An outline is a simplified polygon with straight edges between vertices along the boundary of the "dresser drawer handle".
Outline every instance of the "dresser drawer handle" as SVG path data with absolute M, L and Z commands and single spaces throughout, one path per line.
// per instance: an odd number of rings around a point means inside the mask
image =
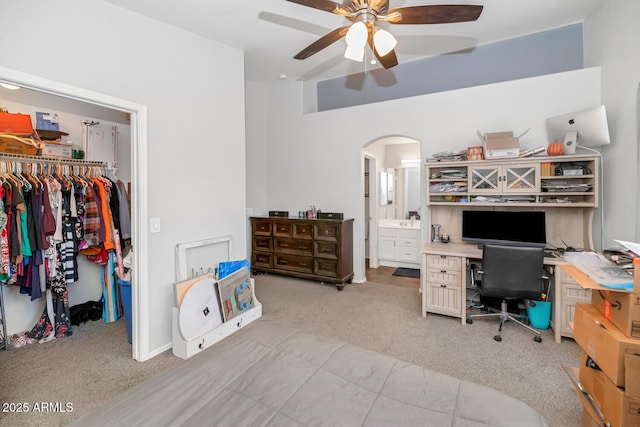
M 443 259 L 447 257 L 446 255 L 440 255 L 440 258 L 444 258 Z
M 446 288 L 447 286 L 448 285 L 441 284 L 441 286 L 440 284 L 441 288 Z
M 325 236 L 328 236 L 329 235 L 329 231 L 327 230 L 325 230 Z
M 441 273 L 445 273 L 448 271 L 446 270 L 440 270 Z
M 282 260 L 281 259 L 280 264 L 288 264 L 288 261 L 284 260 Z
M 281 243 L 280 246 L 285 248 L 289 246 L 289 245 L 285 243 Z
M 299 261 L 298 266 L 302 267 L 306 267 L 306 264 L 301 262 L 300 263 Z

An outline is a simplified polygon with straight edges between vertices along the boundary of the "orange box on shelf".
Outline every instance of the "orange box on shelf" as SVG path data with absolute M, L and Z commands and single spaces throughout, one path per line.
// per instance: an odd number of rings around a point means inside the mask
M 625 387 L 625 354 L 640 354 L 640 340 L 627 337 L 611 322 L 591 304 L 576 303 L 574 319 L 574 339 L 585 352 L 592 358 L 615 385 L 621 387 Z
M 31 136 L 34 132 L 30 115 L 17 113 L 0 113 L 0 133 L 6 133 L 21 136 Z

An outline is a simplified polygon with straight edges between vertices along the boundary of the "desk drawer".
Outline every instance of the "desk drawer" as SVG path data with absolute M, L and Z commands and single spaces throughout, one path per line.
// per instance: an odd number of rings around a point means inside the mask
M 449 270 L 462 271 L 462 257 L 443 255 L 427 255 L 427 268 L 442 269 Z
M 579 284 L 575 283 L 571 283 L 561 282 L 562 295 L 563 301 L 570 301 L 590 303 L 591 301 L 591 290 L 583 288 Z
M 462 282 L 461 277 L 461 272 L 454 270 L 441 269 L 427 268 L 427 275 L 426 280 L 428 284 L 437 283 L 444 284 L 446 285 L 460 287 Z

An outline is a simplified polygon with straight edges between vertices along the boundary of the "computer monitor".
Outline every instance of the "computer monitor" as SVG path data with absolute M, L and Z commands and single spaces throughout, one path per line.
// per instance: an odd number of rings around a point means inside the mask
M 596 107 L 561 115 L 556 116 L 546 119 L 546 125 L 549 142 L 560 141 L 564 143 L 566 155 L 575 153 L 576 147 L 584 147 L 591 148 L 610 144 L 610 138 L 605 106 L 601 105 Z
M 544 211 L 517 211 L 471 210 L 462 210 L 462 240 L 481 244 L 490 243 L 512 245 L 520 245 L 542 247 L 546 246 L 546 223 Z

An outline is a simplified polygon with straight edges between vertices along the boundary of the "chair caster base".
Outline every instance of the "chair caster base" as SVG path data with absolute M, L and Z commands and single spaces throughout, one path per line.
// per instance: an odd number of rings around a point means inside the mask
M 466 321 L 467 324 L 473 324 L 473 319 L 469 318 L 467 318 Z
M 495 341 L 500 342 L 502 341 L 502 337 L 499 335 L 495 335 L 494 338 Z
M 539 336 L 535 336 L 534 339 L 535 342 L 540 343 L 542 342 L 542 338 Z

